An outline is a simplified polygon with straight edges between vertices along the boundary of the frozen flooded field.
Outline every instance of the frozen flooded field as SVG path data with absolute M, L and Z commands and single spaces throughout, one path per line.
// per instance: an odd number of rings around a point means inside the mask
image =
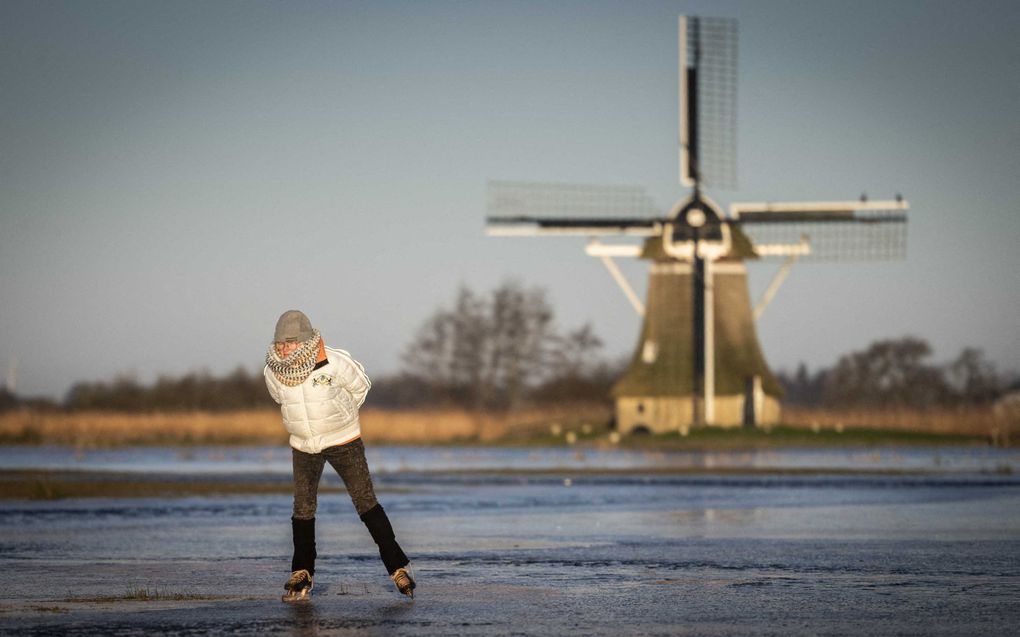
M 415 566 L 420 586 L 413 602 L 398 596 L 385 576 L 372 543 L 343 493 L 321 497 L 316 595 L 310 604 L 289 607 L 278 600 L 289 567 L 290 499 L 284 495 L 216 495 L 181 498 L 103 498 L 0 502 L 0 634 L 57 634 L 530 635 L 815 634 L 1008 635 L 1020 626 L 1020 487 L 1016 452 L 978 449 L 798 451 L 723 454 L 373 448 L 369 452 L 381 498 Z M 290 461 L 283 450 L 133 450 L 75 455 L 71 449 L 0 449 L 0 469 L 47 467 L 143 476 L 155 471 L 181 482 L 213 474 L 221 480 L 287 481 Z

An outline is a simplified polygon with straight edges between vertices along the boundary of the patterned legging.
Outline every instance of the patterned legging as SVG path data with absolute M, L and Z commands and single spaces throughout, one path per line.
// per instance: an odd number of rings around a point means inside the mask
M 308 454 L 292 448 L 294 497 L 293 518 L 301 520 L 313 519 L 316 513 L 318 488 L 325 462 L 329 462 L 341 478 L 359 515 L 363 514 L 376 506 L 377 502 L 361 438 L 348 443 L 327 448 L 316 454 Z

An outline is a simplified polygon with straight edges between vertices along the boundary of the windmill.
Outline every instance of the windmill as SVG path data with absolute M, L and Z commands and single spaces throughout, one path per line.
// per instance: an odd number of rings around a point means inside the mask
M 600 258 L 644 322 L 638 344 L 628 367 L 613 387 L 619 431 L 685 432 L 692 426 L 757 426 L 778 422 L 782 389 L 764 361 L 754 324 L 797 260 L 889 259 L 903 257 L 907 203 L 899 194 L 892 200 L 870 201 L 864 196 L 854 201 L 733 203 L 727 216 L 706 192 L 706 187 L 733 187 L 735 181 L 736 21 L 728 18 L 679 17 L 679 182 L 690 189 L 664 216 L 641 187 L 494 181 L 488 183 L 487 232 L 499 236 L 574 235 L 589 237 L 586 254 Z M 745 260 L 783 260 L 757 306 L 752 309 L 747 282 Z M 650 261 L 647 299 L 643 304 L 612 259 L 630 256 Z M 641 243 L 602 243 L 600 237 L 640 237 Z

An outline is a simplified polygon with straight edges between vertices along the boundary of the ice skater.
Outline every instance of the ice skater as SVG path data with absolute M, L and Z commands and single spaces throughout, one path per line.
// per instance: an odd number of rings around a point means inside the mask
M 282 418 L 292 448 L 294 501 L 292 522 L 294 551 L 291 566 L 291 575 L 285 586 L 284 602 L 308 600 L 313 587 L 316 560 L 315 521 L 318 487 L 325 462 L 329 462 L 343 480 L 357 512 L 377 545 L 386 570 L 399 592 L 412 598 L 416 585 L 409 567 L 409 560 L 397 542 L 388 517 L 376 498 L 360 435 L 359 412 L 371 385 L 362 365 L 344 350 L 326 347 L 319 332 L 303 312 L 291 310 L 282 314 L 276 325 L 274 339 L 266 355 L 265 382 L 272 397 L 281 407 Z

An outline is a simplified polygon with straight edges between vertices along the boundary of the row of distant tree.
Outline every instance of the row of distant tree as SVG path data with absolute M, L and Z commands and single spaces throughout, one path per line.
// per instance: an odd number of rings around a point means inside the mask
M 178 378 L 163 376 L 151 385 L 143 385 L 131 376 L 121 376 L 110 382 L 83 382 L 74 385 L 65 397 L 63 407 L 72 410 L 105 410 L 137 412 L 171 411 L 221 411 L 256 408 L 274 405 L 268 394 L 262 374 L 250 372 L 241 366 L 226 376 L 216 377 L 207 372 L 194 372 Z
M 1019 383 L 1015 373 L 1001 373 L 978 349 L 966 348 L 951 362 L 940 365 L 931 362 L 932 350 L 925 340 L 909 337 L 874 342 L 865 349 L 844 355 L 832 367 L 820 369 L 813 373 L 802 363 L 793 374 L 782 372 L 777 376 L 786 390 L 785 401 L 790 404 L 838 408 L 861 407 L 929 407 L 988 404 Z
M 589 325 L 565 330 L 558 327 L 544 289 L 525 287 L 511 280 L 482 295 L 462 287 L 451 305 L 438 308 L 423 324 L 405 348 L 403 369 L 394 375 L 374 378 L 368 404 L 381 407 L 457 406 L 472 409 L 496 410 L 570 401 L 608 401 L 611 384 L 622 374 L 626 360 L 608 362 L 602 355 L 603 344 Z M 811 372 L 802 363 L 795 372 L 777 374 L 786 391 L 785 401 L 791 404 L 834 408 L 902 406 L 917 407 L 984 404 L 994 400 L 1017 381 L 1016 376 L 1002 374 L 977 349 L 966 348 L 947 365 L 932 364 L 930 344 L 915 337 L 877 341 L 865 349 L 842 356 L 832 367 Z M 179 377 L 160 377 L 154 384 L 142 384 L 128 375 L 110 381 L 82 382 L 72 387 L 61 404 L 23 400 L 0 389 L 0 410 L 26 405 L 81 410 L 150 411 L 201 410 L 212 411 L 258 408 L 272 405 L 260 370 L 252 372 L 240 367 L 221 378 L 202 371 Z

